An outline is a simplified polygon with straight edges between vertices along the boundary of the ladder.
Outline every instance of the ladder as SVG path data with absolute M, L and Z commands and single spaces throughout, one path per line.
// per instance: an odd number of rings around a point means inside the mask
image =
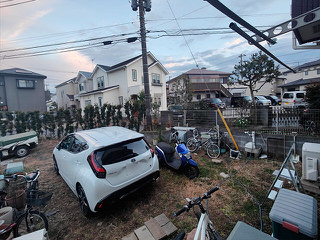
M 272 184 L 269 189 L 267 194 L 262 204 L 263 205 L 268 198 L 274 201 L 276 197 L 278 192 L 277 190 L 281 188 L 282 188 L 283 183 L 284 182 L 278 178 L 281 178 L 287 180 L 292 181 L 293 184 L 297 192 L 300 192 L 299 187 L 301 188 L 302 192 L 304 192 L 304 188 L 303 187 L 300 179 L 293 164 L 292 159 L 295 147 L 295 142 L 294 142 L 291 147 L 280 169 L 279 170 L 275 170 L 273 174 L 274 175 L 276 176 Z

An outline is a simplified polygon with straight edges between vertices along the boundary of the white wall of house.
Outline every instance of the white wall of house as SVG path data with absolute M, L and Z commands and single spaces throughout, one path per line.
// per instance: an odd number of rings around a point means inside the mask
M 70 83 L 65 84 L 56 88 L 57 102 L 58 108 L 62 108 L 66 109 L 74 105 L 74 101 L 70 101 L 69 97 L 66 95 L 74 95 L 74 84 L 70 82 Z
M 109 85 L 107 86 L 114 86 L 119 85 L 118 96 L 115 98 L 118 100 L 120 96 L 122 96 L 124 100 L 124 102 L 129 99 L 128 96 L 128 88 L 127 79 L 126 74 L 127 76 L 125 69 L 127 68 L 119 68 L 119 69 L 108 73 L 109 81 Z M 115 103 L 118 104 L 119 104 L 119 100 Z

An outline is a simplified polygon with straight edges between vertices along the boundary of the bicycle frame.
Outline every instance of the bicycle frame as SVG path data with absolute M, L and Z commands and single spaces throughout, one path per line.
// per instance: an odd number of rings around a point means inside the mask
M 207 229 L 208 224 L 209 220 L 211 222 L 207 213 L 201 213 L 201 215 L 194 238 L 194 240 L 199 240 L 199 236 L 200 238 L 200 240 L 205 240 Z

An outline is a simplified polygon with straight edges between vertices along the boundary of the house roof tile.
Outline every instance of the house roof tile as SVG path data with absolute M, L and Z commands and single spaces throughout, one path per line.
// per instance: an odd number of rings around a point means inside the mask
M 8 69 L 0 70 L 0 75 L 14 75 L 25 76 L 29 76 L 39 78 L 44 78 L 42 79 L 48 78 L 44 75 L 40 74 L 24 69 L 18 68 L 10 68 L 12 69 Z
M 60 84 L 55 86 L 55 88 L 57 88 L 68 84 L 75 81 L 76 77 L 73 78 L 61 83 Z
M 320 78 L 312 78 L 308 79 L 300 79 L 283 85 L 278 86 L 281 87 L 286 87 L 297 86 L 306 85 L 314 83 L 316 83 L 320 82 Z

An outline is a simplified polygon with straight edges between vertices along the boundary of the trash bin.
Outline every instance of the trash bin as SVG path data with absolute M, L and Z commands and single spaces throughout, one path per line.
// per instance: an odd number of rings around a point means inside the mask
M 286 189 L 280 189 L 277 197 L 269 214 L 269 217 L 272 221 L 273 236 L 278 239 L 283 240 L 302 240 L 317 239 L 318 232 L 317 217 L 317 200 L 310 196 L 290 190 Z
M 239 221 L 238 221 L 236 225 L 233 229 L 229 236 L 228 236 L 227 240 L 276 240 L 276 239 L 265 233 L 243 222 Z

